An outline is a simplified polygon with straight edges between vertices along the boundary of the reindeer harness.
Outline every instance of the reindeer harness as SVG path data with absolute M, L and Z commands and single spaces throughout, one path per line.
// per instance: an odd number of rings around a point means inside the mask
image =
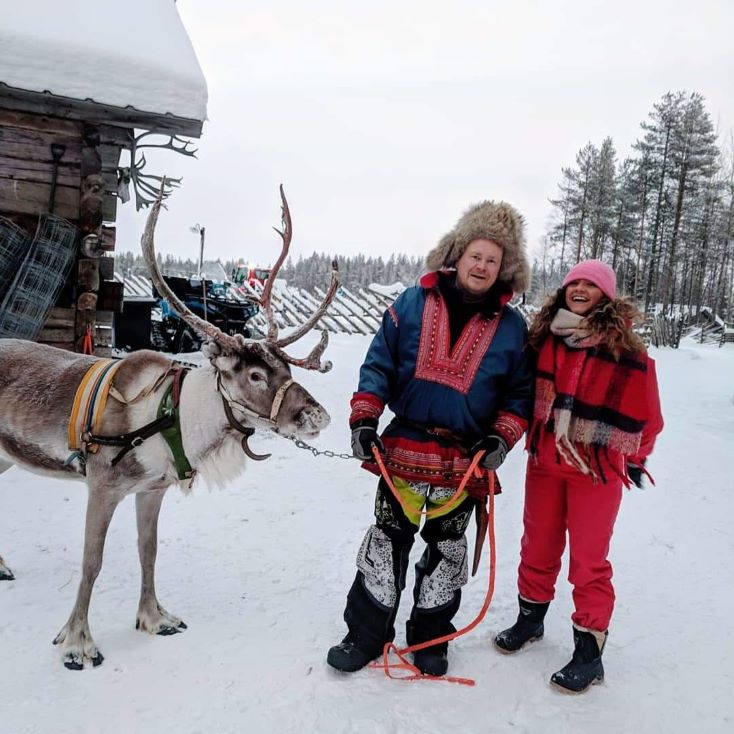
M 232 397 L 223 384 L 219 372 L 217 372 L 217 389 L 222 397 L 225 414 L 231 426 L 242 434 L 242 449 L 247 456 L 258 461 L 268 459 L 272 454 L 255 454 L 249 447 L 247 441 L 255 432 L 254 428 L 243 425 L 234 415 L 231 404 L 237 405 L 238 409 L 250 417 L 264 422 L 273 430 L 276 426 L 277 416 L 287 391 L 294 382 L 292 378 L 281 384 L 275 394 L 271 408 L 270 415 L 266 417 L 254 411 L 246 405 Z
M 95 362 L 85 374 L 76 393 L 68 426 L 68 445 L 71 452 L 65 463 L 67 465 L 78 459 L 85 475 L 87 453 L 96 453 L 100 446 L 118 446 L 122 448 L 111 461 L 112 466 L 117 465 L 127 453 L 155 434 L 161 433 L 171 452 L 178 480 L 193 479 L 196 473 L 185 454 L 180 428 L 179 409 L 181 385 L 189 370 L 174 363 L 170 368 L 159 376 L 154 383 L 130 400 L 126 400 L 113 386 L 114 374 L 122 361 L 101 358 Z M 107 400 L 111 396 L 121 402 L 131 404 L 156 391 L 171 374 L 174 378 L 162 397 L 155 420 L 129 433 L 107 436 L 100 435 L 101 423 Z M 220 375 L 217 371 L 217 390 L 221 393 L 225 415 L 231 427 L 242 434 L 241 444 L 244 453 L 253 460 L 261 461 L 269 458 L 272 454 L 257 454 L 250 449 L 247 441 L 255 432 L 255 428 L 243 425 L 233 414 L 232 403 L 247 416 L 267 423 L 271 429 L 275 427 L 278 414 L 288 388 L 295 383 L 293 379 L 286 380 L 276 391 L 269 416 L 263 416 L 231 396 L 222 383 Z
M 68 425 L 68 449 L 80 455 L 73 454 L 66 462 L 70 463 L 75 458 L 82 458 L 81 449 L 85 453 L 95 453 L 99 448 L 98 444 L 91 444 L 83 437 L 98 432 L 101 426 L 102 418 L 115 372 L 120 363 L 111 359 L 101 359 L 94 362 L 84 375 L 76 392 Z
M 175 364 L 159 376 L 154 383 L 129 401 L 114 388 L 112 382 L 120 360 L 105 359 L 96 361 L 85 374 L 76 394 L 68 426 L 68 445 L 72 453 L 65 463 L 69 464 L 75 459 L 79 460 L 83 473 L 86 473 L 86 456 L 90 453 L 96 453 L 100 446 L 118 446 L 122 448 L 111 461 L 112 466 L 117 465 L 127 453 L 155 434 L 161 433 L 171 451 L 178 480 L 193 479 L 195 472 L 185 454 L 182 443 L 178 410 L 181 385 L 188 370 Z M 127 404 L 134 403 L 159 389 L 165 379 L 172 375 L 173 380 L 166 390 L 159 405 L 156 419 L 140 428 L 128 433 L 111 436 L 99 435 L 104 410 L 109 396 Z

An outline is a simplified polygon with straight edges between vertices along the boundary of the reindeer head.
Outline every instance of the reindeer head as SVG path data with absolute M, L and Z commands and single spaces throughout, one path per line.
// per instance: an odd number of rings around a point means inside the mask
M 289 364 L 326 372 L 332 365 L 320 359 L 328 343 L 328 334 L 324 330 L 320 341 L 305 358 L 295 359 L 283 351 L 283 347 L 294 342 L 314 327 L 333 298 L 338 286 L 336 262 L 332 274 L 332 281 L 322 304 L 306 323 L 293 334 L 279 340 L 271 305 L 272 283 L 287 254 L 292 232 L 290 215 L 282 186 L 280 190 L 283 208 L 283 231 L 277 230 L 283 239 L 282 250 L 261 297 L 258 302 L 264 310 L 269 324 L 267 337 L 263 340 L 245 339 L 242 335 L 229 336 L 212 324 L 196 316 L 181 302 L 167 285 L 158 268 L 154 247 L 154 231 L 161 205 L 161 194 L 152 205 L 141 243 L 144 257 L 155 287 L 182 319 L 206 339 L 202 350 L 217 373 L 217 387 L 223 398 L 225 411 L 232 425 L 247 432 L 240 421 L 269 428 L 285 436 L 314 437 L 331 422 L 328 413 L 304 388 L 292 379 Z
M 330 423 L 330 419 L 324 408 L 299 384 L 293 380 L 289 366 L 267 343 L 238 337 L 233 337 L 238 343 L 236 348 L 224 347 L 218 342 L 212 339 L 205 342 L 201 349 L 217 372 L 218 387 L 222 395 L 236 415 L 250 423 L 269 428 L 282 435 L 304 438 L 313 438 Z

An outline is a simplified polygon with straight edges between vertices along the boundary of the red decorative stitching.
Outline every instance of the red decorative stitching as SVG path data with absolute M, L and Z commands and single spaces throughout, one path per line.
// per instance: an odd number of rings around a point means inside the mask
M 453 349 L 450 348 L 450 327 L 448 310 L 444 301 L 435 291 L 429 291 L 426 295 L 416 369 L 416 378 L 449 386 L 465 395 L 469 392 L 481 362 L 491 343 L 500 321 L 499 316 L 490 320 L 476 313 L 465 326 Z
M 387 308 L 387 312 L 391 319 L 395 327 L 397 328 L 399 324 L 398 321 L 398 317 L 396 312 L 393 306 L 392 305 Z
M 508 412 L 500 411 L 493 426 L 493 430 L 500 434 L 506 441 L 510 448 L 518 441 L 527 428 L 527 422 L 514 414 Z
M 353 397 L 350 402 L 351 412 L 349 420 L 350 425 L 358 420 L 369 418 L 379 419 L 384 409 L 384 403 L 376 396 L 370 393 L 363 392 L 361 393 L 354 393 Z

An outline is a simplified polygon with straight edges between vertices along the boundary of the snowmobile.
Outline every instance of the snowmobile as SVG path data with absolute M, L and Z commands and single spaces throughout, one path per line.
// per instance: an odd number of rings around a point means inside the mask
M 166 282 L 174 293 L 194 315 L 212 323 L 227 335 L 241 334 L 246 337 L 256 336 L 246 323 L 259 312 L 259 306 L 243 297 L 240 289 L 227 281 L 209 280 L 205 278 L 176 276 L 164 276 Z M 175 353 L 197 351 L 201 346 L 201 337 L 188 326 L 176 313 L 154 288 L 154 296 L 158 299 L 160 315 L 153 313 L 151 323 L 151 343 L 154 349 Z

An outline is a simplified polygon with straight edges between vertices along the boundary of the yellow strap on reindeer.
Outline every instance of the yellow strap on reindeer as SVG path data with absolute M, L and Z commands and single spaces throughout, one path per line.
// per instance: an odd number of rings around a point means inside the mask
M 113 377 L 121 361 L 109 359 L 100 359 L 95 361 L 85 374 L 77 390 L 68 424 L 68 446 L 71 451 L 78 451 L 82 449 L 93 453 L 99 449 L 98 445 L 87 443 L 83 437 L 89 434 L 99 434 L 102 420 Z

